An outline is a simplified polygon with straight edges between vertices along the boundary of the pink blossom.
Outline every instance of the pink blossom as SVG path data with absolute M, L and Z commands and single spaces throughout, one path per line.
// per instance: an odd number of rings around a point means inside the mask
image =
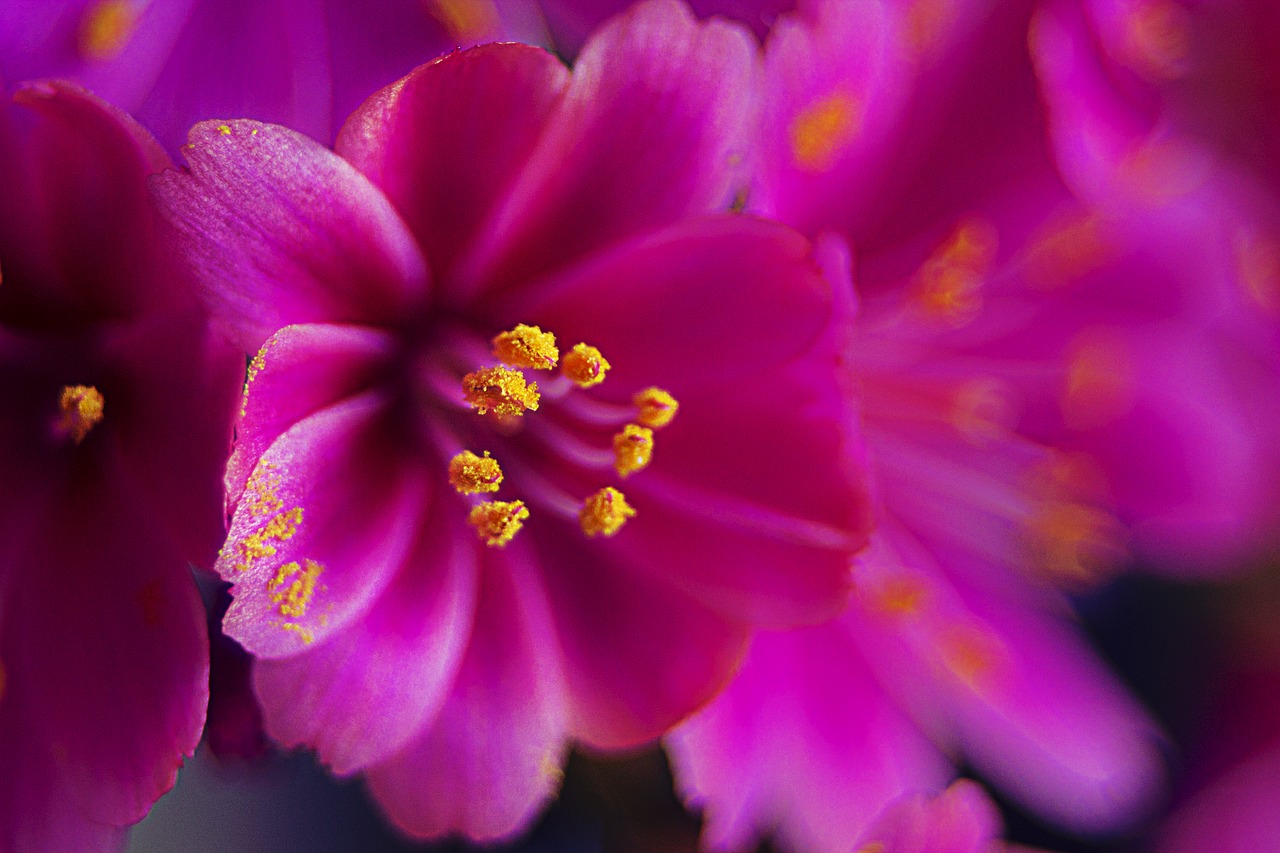
M 618 750 L 651 741 L 716 692 L 739 663 L 751 629 L 821 622 L 847 601 L 850 556 L 867 541 L 867 496 L 850 399 L 839 381 L 834 319 L 849 306 L 833 297 L 805 239 L 781 225 L 723 212 L 733 198 L 755 80 L 751 36 L 736 25 L 697 23 L 677 2 L 645 3 L 593 36 L 572 73 L 541 49 L 502 43 L 450 54 L 374 95 L 346 122 L 333 153 L 291 130 L 250 121 L 205 122 L 192 130 L 187 173 L 166 173 L 155 188 L 223 326 L 249 351 L 258 347 L 227 478 L 231 529 L 217 569 L 236 585 L 223 628 L 259 658 L 254 677 L 269 733 L 285 745 L 308 745 L 338 774 L 362 772 L 389 817 L 409 835 L 497 839 L 519 831 L 555 790 L 568 744 Z
M 1256 311 L 1216 310 L 1243 292 L 1232 258 L 1166 228 L 1176 209 L 1120 203 L 1112 190 L 1072 193 L 1057 175 L 1065 150 L 1051 147 L 1037 98 L 1042 88 L 1055 120 L 1068 108 L 1056 77 L 1035 78 L 1027 52 L 1030 3 L 813 3 L 777 20 L 766 41 L 759 131 L 747 208 L 819 235 L 820 257 L 833 283 L 858 290 L 861 303 L 844 352 L 857 385 L 873 478 L 877 531 L 855 568 L 857 592 L 847 612 L 825 626 L 757 635 L 736 681 L 666 740 L 683 794 L 707 817 L 704 842 L 713 849 L 743 849 L 770 832 L 790 849 L 847 851 L 886 803 L 910 791 L 937 791 L 953 776 L 956 757 L 1042 818 L 1078 834 L 1098 835 L 1132 824 L 1153 806 L 1163 785 L 1158 730 L 1089 649 L 1065 596 L 1139 560 L 1176 575 L 1215 574 L 1265 544 L 1278 479 L 1268 429 L 1276 406 L 1275 370 Z M 1031 39 L 1043 63 L 1042 29 Z
M 236 115 L 284 124 L 329 142 L 345 116 L 374 90 L 397 79 L 416 66 L 458 46 L 507 37 L 542 41 L 541 17 L 533 0 L 236 0 L 9 0 L 0 7 L 0 79 L 16 80 L 48 76 L 71 77 L 138 117 L 171 150 L 177 150 L 192 123 L 213 115 Z
M 208 690 L 208 645 L 203 607 L 186 561 L 209 562 L 220 533 L 216 471 L 225 463 L 240 356 L 212 341 L 188 280 L 166 259 L 156 236 L 146 177 L 169 162 L 154 140 L 126 116 L 70 84 L 41 82 L 20 86 L 0 108 L 0 399 L 0 755 L 0 849 L 14 853 L 110 850 L 173 782 L 184 757 L 192 754 L 203 724 Z

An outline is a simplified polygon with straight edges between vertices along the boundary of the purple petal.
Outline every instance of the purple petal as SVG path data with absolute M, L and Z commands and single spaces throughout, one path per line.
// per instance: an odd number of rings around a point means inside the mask
M 337 774 L 344 775 L 386 759 L 405 746 L 425 726 L 429 726 L 449 694 L 470 637 L 476 597 L 477 570 L 473 531 L 450 521 L 450 510 L 443 506 L 434 513 L 412 553 L 363 617 L 315 650 L 280 661 L 260 661 L 255 668 L 255 688 L 261 701 L 268 734 L 285 746 L 308 745 Z
M 4 287 L 0 289 L 0 308 L 10 323 L 66 326 L 89 319 L 131 317 L 154 304 L 172 304 L 182 288 L 166 288 L 155 273 L 156 255 L 152 210 L 146 188 L 146 176 L 169 163 L 150 135 L 125 114 L 72 85 L 55 81 L 28 84 L 13 94 L 14 105 L 0 106 L 0 183 L 6 188 L 0 203 L 0 254 L 3 258 Z
M 380 331 L 356 326 L 296 325 L 283 328 L 269 338 L 253 364 L 236 433 L 236 445 L 226 469 L 227 503 L 235 505 L 262 453 L 280 436 L 300 420 L 373 386 L 393 353 L 394 337 Z
M 199 278 L 216 319 L 248 353 L 256 350 L 267 336 L 285 325 L 318 321 L 376 325 L 393 323 L 427 297 L 427 268 L 411 235 L 382 193 L 342 159 L 306 137 L 280 127 L 248 121 L 208 122 L 193 127 L 186 151 L 190 172 L 167 172 L 152 182 L 160 207 L 171 224 L 178 247 Z
M 684 6 L 672 0 L 652 0 L 611 21 L 593 36 L 580 57 L 565 96 L 508 197 L 484 231 L 487 237 L 458 272 L 464 286 L 493 287 L 525 280 L 615 242 L 691 215 L 728 208 L 734 189 L 734 175 L 745 154 L 747 127 L 757 75 L 755 47 L 751 34 L 722 20 L 698 24 Z
M 548 118 L 560 100 L 569 76 L 566 68 L 548 52 L 524 45 L 494 44 L 471 49 L 424 66 L 368 99 L 349 119 L 339 137 L 336 150 L 383 189 L 411 227 L 432 266 L 436 279 L 446 285 L 459 254 L 475 241 L 525 163 Z
M 739 661 L 747 639 L 747 628 L 720 616 L 649 573 L 637 571 L 629 563 L 625 548 L 601 547 L 586 539 L 579 530 L 556 525 L 529 529 L 536 541 L 539 562 L 550 569 L 544 573 L 566 665 L 571 734 L 590 746 L 603 749 L 625 749 L 655 739 L 724 686 Z
M 141 522 L 136 509 L 141 496 L 130 490 L 119 456 L 111 456 L 58 497 L 21 537 L 7 537 L 0 628 L 0 661 L 4 674 L 0 711 L 0 760 L 8 770 L 0 781 L 0 844 L 5 850 L 110 849 L 120 826 L 140 820 L 156 798 L 172 786 L 184 756 L 191 755 L 200 736 L 208 693 L 208 644 L 201 601 L 181 555 L 167 546 L 163 532 Z
M 949 763 L 897 708 L 870 673 L 850 635 L 835 622 L 817 628 L 757 635 L 737 676 L 724 692 L 665 739 L 680 789 L 687 803 L 703 810 L 706 823 L 702 842 L 712 850 L 748 849 L 757 839 L 774 834 L 787 848 L 825 853 L 847 853 L 875 815 L 908 790 L 938 790 L 952 774 Z
M 518 541 L 503 552 L 485 550 L 474 628 L 453 689 L 437 717 L 405 751 L 368 771 L 368 780 L 374 796 L 398 828 L 416 838 L 437 838 L 457 832 L 475 841 L 493 842 L 507 839 L 522 830 L 558 789 L 565 750 L 567 717 L 557 642 L 544 597 L 527 555 L 518 556 Z M 469 535 L 467 546 L 480 548 Z
M 409 554 L 424 508 L 423 486 L 415 468 L 404 468 L 395 433 L 388 430 L 385 400 L 373 391 L 322 410 L 296 424 L 265 451 L 237 506 L 216 570 L 232 583 L 233 602 L 224 620 L 224 630 L 260 658 L 287 657 L 335 634 L 365 613 Z

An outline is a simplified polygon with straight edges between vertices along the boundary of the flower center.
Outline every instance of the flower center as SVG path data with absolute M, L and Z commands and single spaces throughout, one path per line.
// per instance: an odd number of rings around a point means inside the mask
M 103 395 L 95 387 L 82 385 L 64 386 L 61 392 L 58 405 L 59 413 L 55 423 L 55 430 L 59 435 L 71 438 L 78 446 L 94 427 L 103 420 L 105 403 Z
M 547 445 L 557 456 L 592 472 L 627 477 L 648 467 L 654 452 L 654 431 L 670 424 L 680 405 L 670 393 L 654 386 L 635 393 L 630 406 L 613 405 L 583 394 L 604 382 L 611 365 L 598 348 L 579 342 L 562 356 L 553 333 L 524 323 L 491 339 L 490 355 L 500 363 L 478 368 L 461 377 L 462 400 L 493 429 L 492 440 L 504 441 L 523 431 L 525 416 L 540 418 L 528 431 L 531 438 Z M 576 523 L 586 536 L 615 536 L 636 512 L 621 491 L 609 485 L 578 499 L 519 463 L 521 454 L 506 455 L 464 448 L 453 454 L 448 464 L 448 480 L 458 494 L 495 496 L 474 504 L 467 518 L 481 540 L 490 547 L 503 547 L 515 537 L 532 514 L 524 500 L 498 500 L 495 495 L 509 478 L 528 490 L 528 500 Z M 618 426 L 609 448 L 593 446 L 579 438 L 573 422 L 590 427 Z M 560 375 L 544 382 L 544 391 L 526 378 L 524 370 L 558 370 Z

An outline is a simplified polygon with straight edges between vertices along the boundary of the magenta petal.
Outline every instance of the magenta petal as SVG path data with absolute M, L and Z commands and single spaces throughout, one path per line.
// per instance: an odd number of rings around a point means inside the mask
M 466 282 L 503 285 L 528 279 L 609 244 L 693 214 L 728 208 L 736 172 L 746 153 L 746 138 L 757 78 L 756 44 L 746 29 L 723 20 L 697 23 L 686 7 L 674 0 L 651 0 L 608 22 L 589 40 L 577 62 L 566 95 L 501 210 L 487 228 L 488 241 L 479 245 L 461 273 Z
M 271 445 L 255 468 L 233 516 L 228 537 L 216 567 L 223 578 L 232 582 L 233 603 L 224 618 L 224 630 L 257 656 L 267 659 L 292 655 L 338 632 L 366 611 L 409 553 L 424 507 L 423 485 L 415 468 L 406 469 L 385 421 L 386 401 L 373 391 L 322 410 L 298 423 Z
M 751 217 L 729 215 L 691 220 L 623 244 L 587 263 L 579 264 L 567 272 L 493 302 L 500 323 L 537 322 L 566 342 L 598 342 L 613 367 L 597 394 L 626 398 L 637 389 L 656 384 L 679 396 L 683 389 L 730 381 L 748 382 L 757 370 L 794 359 L 814 345 L 826 329 L 833 313 L 831 289 L 817 268 L 809 242 L 787 227 Z M 824 365 L 834 383 L 835 361 Z
M 0 714 L 0 850 L 106 850 L 117 837 L 116 828 L 141 819 L 155 799 L 171 787 L 184 757 L 193 753 L 204 720 L 208 679 L 208 648 L 204 614 L 195 585 L 179 553 L 165 546 L 163 533 L 138 521 L 138 494 L 131 492 L 117 456 L 62 497 L 22 539 L 7 538 L 0 615 L 0 665 L 4 674 Z
M 524 45 L 491 43 L 424 66 L 370 98 L 347 120 L 335 149 L 380 187 L 408 222 L 430 262 L 437 281 L 446 282 L 458 255 L 475 239 L 525 163 L 552 110 L 558 104 L 569 75 L 564 65 L 546 51 Z
M 518 553 L 518 541 L 504 552 L 488 551 L 484 554 L 475 624 L 456 683 L 438 716 L 405 751 L 368 771 L 368 780 L 374 796 L 400 830 L 419 838 L 435 838 L 458 832 L 476 841 L 499 841 L 521 831 L 558 788 L 566 745 L 566 711 L 556 637 L 532 561 Z
M 998 839 L 1002 826 L 999 814 L 994 804 L 980 786 L 966 779 L 954 783 L 945 791 L 935 796 L 920 794 L 905 797 L 890 807 L 858 841 L 858 850 L 876 849 L 905 853 L 990 853 L 1005 849 Z
M 722 688 L 743 654 L 748 634 L 746 626 L 728 620 L 660 580 L 641 573 L 627 563 L 626 548 L 601 547 L 583 537 L 579 530 L 550 527 L 528 531 L 536 539 L 539 562 L 548 567 L 545 576 L 565 660 L 573 736 L 591 746 L 604 749 L 629 748 L 656 738 Z
M 415 549 L 364 616 L 318 648 L 284 660 L 258 662 L 254 675 L 268 733 L 285 746 L 309 745 L 336 774 L 344 775 L 390 757 L 432 720 L 450 692 L 470 636 L 476 596 L 477 568 L 472 531 L 451 520 L 449 508 L 441 507 L 424 530 Z
M 170 288 L 155 275 L 156 249 L 151 205 L 146 190 L 146 176 L 168 165 L 168 159 L 147 132 L 122 112 L 69 83 L 49 81 L 24 85 L 12 96 L 16 105 L 0 104 L 0 185 L 5 189 L 0 204 L 0 254 L 5 282 L 0 291 L 0 305 L 6 315 L 32 324 L 135 316 L 154 301 L 171 302 Z
M 385 332 L 357 326 L 316 325 L 293 325 L 279 330 L 266 341 L 252 367 L 241 416 L 237 425 L 235 449 L 227 466 L 226 483 L 228 504 L 234 505 L 238 501 L 248 479 L 261 456 L 276 439 L 300 420 L 371 387 L 393 350 L 395 340 Z
M 1148 809 L 1161 788 L 1163 769 L 1157 750 L 1159 735 L 1154 725 L 1094 657 L 1076 630 L 1064 624 L 1058 615 L 954 590 L 906 536 L 896 531 L 869 550 L 859 569 L 860 589 L 871 589 L 904 571 L 893 549 L 909 557 L 915 604 L 904 614 L 872 611 L 857 633 L 883 680 L 901 692 L 922 724 L 945 742 L 954 745 L 994 784 L 1053 822 L 1080 833 L 1099 833 L 1130 825 Z
M 667 737 L 666 744 L 680 788 L 689 805 L 702 808 L 706 822 L 702 843 L 714 850 L 749 849 L 757 839 L 775 834 L 786 848 L 824 853 L 847 853 L 870 822 L 884 807 L 906 791 L 939 789 L 951 775 L 951 766 L 885 694 L 868 669 L 852 639 L 837 623 L 816 628 L 757 635 L 739 673 L 723 693 Z
M 193 127 L 186 151 L 190 172 L 167 172 L 152 181 L 159 206 L 173 227 L 178 247 L 199 278 L 216 318 L 246 351 L 255 351 L 268 335 L 285 325 L 318 321 L 375 325 L 392 323 L 427 296 L 427 270 L 419 248 L 385 196 L 344 160 L 310 139 L 285 128 L 248 121 L 210 122 Z

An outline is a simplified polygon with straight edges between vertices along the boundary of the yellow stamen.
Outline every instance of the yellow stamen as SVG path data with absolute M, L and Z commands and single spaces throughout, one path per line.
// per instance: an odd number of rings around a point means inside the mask
M 304 559 L 305 568 L 295 561 L 281 566 L 272 580 L 268 581 L 267 588 L 272 602 L 277 604 L 281 615 L 290 618 L 297 618 L 305 615 L 307 607 L 315 591 L 317 580 L 324 570 L 323 565 L 311 559 Z M 294 579 L 286 585 L 290 578 Z
M 1083 588 L 1096 583 L 1127 558 L 1128 553 L 1123 540 L 1123 531 L 1118 521 L 1107 512 L 1085 504 L 1062 501 L 1049 501 L 1029 523 L 1030 545 L 1040 567 L 1056 582 L 1072 588 Z
M 1025 258 L 1028 279 L 1034 284 L 1048 289 L 1063 286 L 1074 282 L 1100 268 L 1114 250 L 1101 217 L 1095 214 L 1075 214 L 1054 221 L 1042 228 L 1031 238 Z
M 620 476 L 626 477 L 648 466 L 652 457 L 654 441 L 652 429 L 628 423 L 624 429 L 613 437 L 613 448 L 615 456 L 615 468 Z
M 88 59 L 103 61 L 112 59 L 119 55 L 137 27 L 139 12 L 128 0 L 102 0 L 88 8 L 81 19 L 78 37 L 78 44 L 81 55 Z
M 1001 641 L 988 630 L 972 625 L 956 625 L 944 633 L 940 640 L 941 661 L 955 677 L 972 690 L 981 691 L 991 686 L 991 680 L 997 673 L 1005 653 Z
M 629 519 L 637 513 L 627 502 L 624 495 L 619 491 L 611 487 L 606 487 L 587 497 L 579 514 L 580 527 L 586 535 L 592 537 L 601 534 L 607 537 L 614 536 Z
M 918 57 L 929 53 L 939 46 L 943 38 L 954 23 L 957 11 L 954 7 L 954 0 L 916 0 L 907 8 L 905 32 L 909 47 Z
M 1149 77 L 1169 79 L 1176 78 L 1186 71 L 1192 43 L 1192 24 L 1190 12 L 1179 3 L 1168 0 L 1141 0 L 1125 19 L 1125 37 L 1126 45 L 1139 71 Z
M 555 368 L 558 362 L 559 354 L 554 333 L 544 332 L 537 326 L 520 324 L 510 331 L 504 332 L 495 337 L 492 342 L 494 355 L 507 365 L 518 368 L 550 370 Z
M 481 415 L 491 410 L 500 415 L 512 416 L 521 415 L 527 410 L 537 411 L 540 397 L 536 383 L 526 383 L 525 377 L 519 371 L 499 366 L 480 369 L 464 375 L 462 382 L 465 399 Z
M 485 451 L 483 457 L 477 455 L 465 449 L 449 462 L 448 475 L 450 484 L 461 494 L 471 494 L 497 492 L 503 479 L 503 474 L 497 460 L 491 458 L 489 452 Z
M 858 100 L 848 93 L 838 92 L 819 99 L 799 113 L 790 124 L 789 133 L 792 156 L 798 166 L 809 171 L 825 171 L 833 165 L 840 151 L 857 133 L 861 124 L 861 110 Z
M 669 392 L 657 387 L 650 387 L 634 395 L 633 402 L 638 409 L 637 420 L 641 425 L 654 429 L 659 429 L 668 425 L 676 415 L 679 405 L 675 398 Z
M 529 517 L 529 512 L 522 501 L 509 502 L 497 501 L 488 501 L 473 507 L 468 516 L 468 522 L 476 529 L 479 536 L 489 547 L 503 547 L 514 538 L 523 526 L 523 521 Z
M 1246 292 L 1258 306 L 1271 313 L 1280 314 L 1280 241 L 1274 237 L 1251 229 L 1240 229 L 1234 237 L 1233 244 L 1238 275 Z
M 598 384 L 604 380 L 606 372 L 612 367 L 597 348 L 579 342 L 565 355 L 561 365 L 561 373 L 583 388 Z
M 1102 328 L 1082 332 L 1070 345 L 1066 367 L 1065 384 L 1060 403 L 1066 425 L 1076 429 L 1089 429 L 1102 426 L 1128 413 L 1134 404 L 1135 382 L 1133 365 L 1129 349 L 1121 337 Z
M 916 277 L 917 297 L 927 312 L 958 326 L 968 323 L 976 316 L 982 305 L 981 284 L 995 256 L 998 239 L 994 226 L 982 220 L 972 219 L 961 223 L 952 234 L 921 267 Z
M 866 591 L 866 599 L 871 607 L 887 616 L 900 617 L 916 615 L 921 611 L 928 594 L 927 588 L 918 580 L 907 576 L 895 576 L 886 579 L 874 588 Z
M 501 18 L 493 0 L 427 0 L 428 11 L 435 17 L 454 39 L 466 41 L 488 40 L 497 36 L 501 28 Z
M 59 418 L 57 422 L 57 429 L 61 434 L 71 436 L 75 444 L 81 443 L 91 430 L 104 419 L 104 396 L 93 386 L 75 385 L 63 387 L 59 400 Z

